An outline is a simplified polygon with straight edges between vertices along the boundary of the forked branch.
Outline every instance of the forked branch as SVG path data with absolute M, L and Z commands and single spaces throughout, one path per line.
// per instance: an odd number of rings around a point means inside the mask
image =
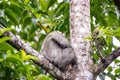
M 120 56 L 120 47 L 116 49 L 117 50 L 112 51 L 110 55 L 109 55 L 105 58 L 105 62 L 104 63 L 102 62 L 99 63 L 95 66 L 94 71 L 94 72 L 96 76 L 102 71 L 106 68 L 107 68 L 108 65 L 113 62 L 116 58 Z

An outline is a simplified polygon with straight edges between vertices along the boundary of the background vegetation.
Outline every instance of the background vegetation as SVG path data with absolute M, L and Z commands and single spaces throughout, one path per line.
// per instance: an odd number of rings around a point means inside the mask
M 26 43 L 30 45 L 34 48 L 39 51 L 42 43 L 45 37 L 48 33 L 53 31 L 56 30 L 60 31 L 65 34 L 66 38 L 70 39 L 69 38 L 69 4 L 70 3 L 65 0 L 61 2 L 60 2 L 56 0 L 1 0 L 0 3 L 0 24 L 7 28 L 3 29 L 0 29 L 0 36 L 6 31 L 10 30 L 15 34 L 20 36 Z M 2 37 L 4 38 L 0 38 L 0 80 L 23 80 L 21 79 L 28 80 L 53 80 L 53 79 L 49 74 L 45 74 L 44 70 L 32 62 L 31 59 L 35 59 L 36 58 L 29 55 L 26 55 L 26 54 L 23 50 L 19 51 L 17 50 L 13 47 L 9 45 L 6 41 L 11 39 L 8 37 Z M 91 0 L 91 8 L 90 6 L 91 14 L 91 31 L 92 33 L 90 38 L 92 42 L 92 40 L 93 32 L 94 34 L 96 28 L 98 29 L 100 33 L 99 32 L 98 38 L 102 38 L 102 42 L 105 44 L 101 44 L 102 48 L 101 50 L 103 54 L 102 54 L 104 57 L 109 54 L 112 50 L 117 48 L 118 46 L 113 43 L 113 39 L 117 39 L 119 42 L 120 38 L 120 14 L 112 0 Z M 100 75 L 101 80 L 102 80 L 107 76 L 113 80 L 120 79 L 120 59 L 116 59 L 113 63 L 115 64 L 111 65 L 102 73 Z M 99 58 L 97 54 L 96 47 L 93 45 L 94 50 L 93 57 L 95 63 L 99 62 Z

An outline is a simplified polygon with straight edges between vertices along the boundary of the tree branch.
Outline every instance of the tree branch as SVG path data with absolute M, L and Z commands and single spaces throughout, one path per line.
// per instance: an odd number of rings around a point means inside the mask
M 117 49 L 112 52 L 110 52 L 112 53 L 105 58 L 105 63 L 103 63 L 101 62 L 96 65 L 94 69 L 94 73 L 96 76 L 102 71 L 106 68 L 107 68 L 108 65 L 114 61 L 112 60 L 114 60 L 118 57 L 120 56 L 120 47 Z
M 69 73 L 68 72 L 64 73 L 62 72 L 55 66 L 51 63 L 42 55 L 31 47 L 30 45 L 24 43 L 26 42 L 23 41 L 19 38 L 9 31 L 7 32 L 5 32 L 1 37 L 7 36 L 11 37 L 11 40 L 7 42 L 15 48 L 19 50 L 23 50 L 28 54 L 34 56 L 38 58 L 38 60 L 33 60 L 33 61 L 44 69 L 53 76 L 60 80 L 65 80 L 69 78 L 70 78 L 69 75 Z M 4 27 L 0 25 L 0 29 L 3 28 L 4 28 Z

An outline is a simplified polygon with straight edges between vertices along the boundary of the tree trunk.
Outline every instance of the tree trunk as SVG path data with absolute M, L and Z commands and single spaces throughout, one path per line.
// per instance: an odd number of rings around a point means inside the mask
M 104 62 L 101 62 L 101 61 L 95 65 L 93 63 L 92 57 L 89 51 L 90 43 L 91 42 L 85 39 L 85 38 L 91 34 L 90 25 L 90 0 L 70 0 L 70 32 L 71 44 L 74 49 L 76 57 L 77 57 L 77 69 L 76 66 L 71 70 L 70 71 L 66 71 L 65 73 L 61 71 L 54 65 L 47 60 L 43 55 L 39 54 L 39 52 L 35 50 L 29 45 L 27 44 L 19 38 L 13 34 L 9 31 L 5 32 L 2 36 L 1 34 L 0 37 L 4 37 L 7 36 L 11 37 L 11 40 L 7 41 L 10 44 L 15 48 L 19 50 L 24 50 L 27 54 L 32 55 L 38 58 L 39 59 L 33 61 L 40 66 L 53 76 L 60 80 L 95 80 L 97 76 L 102 71 L 119 56 L 120 56 L 120 47 L 110 53 L 110 55 L 106 56 Z M 4 27 L 0 25 L 0 29 L 3 29 Z
M 90 25 L 90 0 L 70 0 L 70 28 L 71 44 L 73 48 L 74 48 L 77 59 L 78 65 L 78 69 L 76 74 L 75 72 L 75 79 L 73 80 L 92 80 L 93 78 L 93 62 L 92 57 L 89 52 L 90 42 L 90 41 L 84 39 L 91 34 Z

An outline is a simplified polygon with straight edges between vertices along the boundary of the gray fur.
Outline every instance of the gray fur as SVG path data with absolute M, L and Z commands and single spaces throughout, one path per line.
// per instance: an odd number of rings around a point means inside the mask
M 76 64 L 76 58 L 74 52 L 74 51 L 70 45 L 69 41 L 64 37 L 62 33 L 55 31 L 53 32 L 52 32 L 49 34 L 48 34 L 43 43 L 41 49 L 41 55 L 42 53 L 45 57 L 46 58 L 52 63 L 56 66 L 61 70 L 63 71 L 63 72 L 67 70 L 67 66 L 69 65 L 73 65 L 72 66 Z

